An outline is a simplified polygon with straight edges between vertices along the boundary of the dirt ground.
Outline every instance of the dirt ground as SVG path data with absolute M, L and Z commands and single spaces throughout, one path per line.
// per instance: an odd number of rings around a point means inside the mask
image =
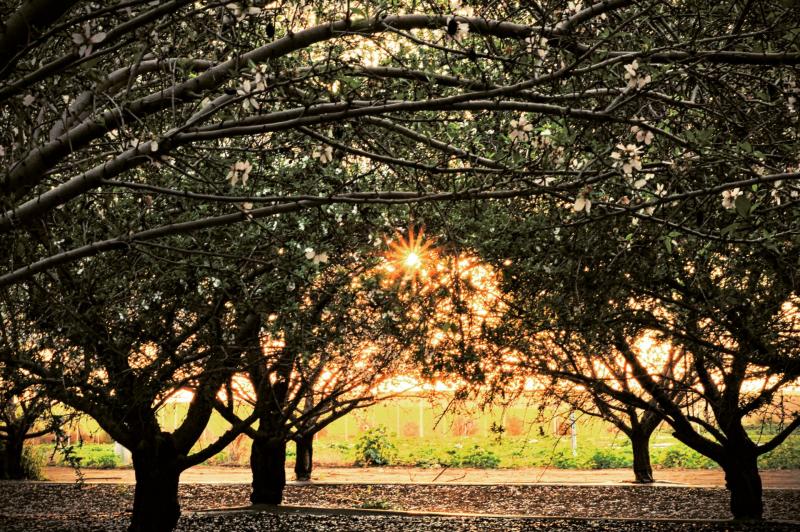
M 726 489 L 673 486 L 595 485 L 505 485 L 417 484 L 382 485 L 309 483 L 286 486 L 283 506 L 249 506 L 250 487 L 245 484 L 182 484 L 179 489 L 183 514 L 176 530 L 183 532 L 207 532 L 223 530 L 266 532 L 303 530 L 309 532 L 375 531 L 526 532 L 552 531 L 567 532 L 727 532 L 800 531 L 800 490 L 768 489 L 764 491 L 765 519 L 763 523 L 736 523 L 730 521 L 729 496 Z M 95 483 L 82 485 L 47 482 L 0 482 L 0 529 L 4 532 L 95 532 L 124 531 L 130 518 L 134 489 L 130 484 Z
M 315 483 L 401 484 L 412 483 L 462 484 L 559 484 L 610 485 L 631 483 L 632 473 L 630 469 L 576 470 L 534 468 L 518 469 L 460 469 L 389 467 L 375 468 L 316 468 L 312 477 Z M 249 468 L 196 466 L 181 474 L 181 482 L 188 484 L 206 483 L 211 484 L 249 484 L 251 480 Z M 673 486 L 720 487 L 724 486 L 723 472 L 719 470 L 686 470 L 671 469 L 654 471 L 658 485 Z M 117 469 L 107 470 L 83 469 L 85 481 L 91 483 L 134 484 L 133 469 Z M 761 473 L 764 488 L 800 489 L 800 470 L 768 470 Z M 47 467 L 44 472 L 49 482 L 75 482 L 75 471 L 66 467 Z M 294 473 L 287 468 L 287 479 L 294 479 Z

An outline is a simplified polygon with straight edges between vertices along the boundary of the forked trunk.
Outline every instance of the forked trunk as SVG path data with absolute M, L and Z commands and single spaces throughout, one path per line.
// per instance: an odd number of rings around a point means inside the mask
M 294 470 L 298 481 L 310 481 L 313 467 L 313 434 L 296 439 L 296 458 Z
M 763 518 L 762 484 L 759 472 L 755 453 L 740 450 L 728 453 L 730 457 L 721 464 L 725 473 L 726 486 L 730 493 L 730 508 L 734 519 L 759 520 Z
M 175 528 L 180 516 L 180 509 L 178 499 L 178 484 L 181 471 L 178 462 L 178 455 L 171 435 L 162 433 L 150 442 L 143 442 L 131 452 L 136 481 L 132 519 L 128 532 L 168 532 Z
M 277 442 L 271 439 L 260 439 L 253 440 L 251 455 L 251 469 L 253 478 L 251 498 L 252 504 L 262 504 L 277 505 L 281 503 L 286 481 L 285 467 L 286 445 L 285 441 Z

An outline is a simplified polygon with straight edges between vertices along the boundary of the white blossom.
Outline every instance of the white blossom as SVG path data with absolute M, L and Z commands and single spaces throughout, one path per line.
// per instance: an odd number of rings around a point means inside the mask
M 638 71 L 639 66 L 638 61 L 634 60 L 633 62 L 624 66 L 625 73 L 624 74 L 624 79 L 628 82 L 628 87 L 641 89 L 646 85 L 651 82 L 651 77 L 649 74 L 642 77 Z
M 735 202 L 736 198 L 742 195 L 742 191 L 738 187 L 732 189 L 726 190 L 722 192 L 722 204 L 725 209 L 733 209 L 735 206 Z
M 526 117 L 523 115 L 517 120 L 511 120 L 510 122 L 511 130 L 509 134 L 509 137 L 512 141 L 519 140 L 523 142 L 529 139 L 528 133 L 530 133 L 533 129 L 533 125 L 528 122 Z
M 633 182 L 633 187 L 636 189 L 640 189 L 644 187 L 650 179 L 654 177 L 654 173 L 646 173 L 641 177 Z
M 547 38 L 543 37 L 538 38 L 534 36 L 531 36 L 526 39 L 527 48 L 530 53 L 536 53 L 539 58 L 543 60 L 547 55 L 549 50 Z
M 317 253 L 314 249 L 309 247 L 304 250 L 304 255 L 307 260 L 311 260 L 314 264 L 327 263 L 329 259 L 328 252 Z
M 99 32 L 95 34 L 92 34 L 92 29 L 88 22 L 84 24 L 84 29 L 83 33 L 73 33 L 71 36 L 74 44 L 78 45 L 78 54 L 82 57 L 88 57 L 92 52 L 93 46 L 105 40 L 107 34 L 104 32 Z
M 781 205 L 782 201 L 780 196 L 780 192 L 782 185 L 782 181 L 780 180 L 774 182 L 772 190 L 770 192 L 771 197 L 773 201 L 776 205 Z
M 652 131 L 644 129 L 637 125 L 631 126 L 631 132 L 635 134 L 637 142 L 643 143 L 646 145 L 650 145 L 654 137 Z
M 616 147 L 617 151 L 613 151 L 610 157 L 616 161 L 613 165 L 615 167 L 621 166 L 623 172 L 627 175 L 631 175 L 634 169 L 640 171 L 642 170 L 641 153 L 642 149 L 633 144 L 618 144 Z
M 225 6 L 237 21 L 241 21 L 248 16 L 252 15 L 256 15 L 261 13 L 261 8 L 254 6 L 247 7 L 246 9 L 242 7 L 240 3 L 229 3 Z
M 243 187 L 246 186 L 252 167 L 251 162 L 244 160 L 246 161 L 238 161 L 234 163 L 226 177 L 231 182 L 231 186 L 235 186 L 240 180 Z
M 252 86 L 250 80 L 245 80 L 242 85 L 237 91 L 237 95 L 244 97 L 242 103 L 245 110 L 250 110 L 251 108 L 256 111 L 260 109 L 260 104 L 255 98 L 253 94 L 255 89 Z
M 333 146 L 327 145 L 323 147 L 316 147 L 312 153 L 312 157 L 319 160 L 323 164 L 330 163 L 333 159 Z
M 33 95 L 29 94 L 28 94 L 23 98 L 22 102 L 25 107 L 26 107 L 32 106 L 36 99 Z
M 573 205 L 573 211 L 578 212 L 585 211 L 588 215 L 590 212 L 592 203 L 590 199 L 586 197 L 585 193 L 582 193 L 577 196 L 575 201 Z

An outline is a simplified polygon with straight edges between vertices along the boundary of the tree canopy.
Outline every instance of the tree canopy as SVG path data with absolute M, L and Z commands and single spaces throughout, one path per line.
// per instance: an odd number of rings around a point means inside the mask
M 378 2 L 149 0 L 68 1 L 24 0 L 0 5 L 0 278 L 2 326 L 20 325 L 24 341 L 0 351 L 0 363 L 14 374 L 14 388 L 45 387 L 49 397 L 93 416 L 116 439 L 132 449 L 139 477 L 132 530 L 169 530 L 178 519 L 177 484 L 181 469 L 204 459 L 243 431 L 280 446 L 343 411 L 337 401 L 354 379 L 359 392 L 382 378 L 356 364 L 365 340 L 386 348 L 373 367 L 389 371 L 406 361 L 408 341 L 423 332 L 414 361 L 423 375 L 453 374 L 482 383 L 514 373 L 505 365 L 513 348 L 517 363 L 587 387 L 600 405 L 666 420 L 681 440 L 722 464 L 741 515 L 758 518 L 761 512 L 756 456 L 780 443 L 800 422 L 796 417 L 768 443 L 752 442 L 741 423 L 749 413 L 768 407 L 778 390 L 798 378 L 797 277 L 800 214 L 799 125 L 800 10 L 794 1 L 753 0 L 713 3 L 690 0 L 490 2 L 387 0 Z M 386 237 L 407 226 L 427 226 L 454 265 L 447 282 L 425 293 L 400 294 L 362 276 L 384 252 Z M 485 316 L 475 317 L 462 298 L 472 283 L 457 272 L 461 260 L 474 255 L 502 275 Z M 671 343 L 691 373 L 649 372 L 630 344 L 643 333 Z M 190 414 L 172 434 L 161 429 L 155 410 L 177 386 L 194 390 Z M 236 373 L 247 373 L 256 392 L 255 412 L 242 420 L 217 394 L 232 389 Z M 205 450 L 192 450 L 214 407 L 230 419 L 232 429 Z M 332 359 L 345 377 L 328 404 L 314 384 Z M 619 378 L 613 386 L 592 372 L 602 357 Z M 283 336 L 286 345 L 267 353 L 261 343 L 266 336 Z M 690 409 L 701 402 L 713 411 L 703 418 Z M 253 458 L 273 462 L 272 448 Z

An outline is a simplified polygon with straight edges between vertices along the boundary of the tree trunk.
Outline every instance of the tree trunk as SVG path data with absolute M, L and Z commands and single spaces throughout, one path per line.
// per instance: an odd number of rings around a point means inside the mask
M 313 434 L 296 439 L 296 458 L 294 470 L 298 481 L 310 481 L 313 467 Z
M 277 442 L 272 439 L 253 439 L 251 454 L 251 468 L 253 479 L 252 485 L 253 489 L 250 499 L 253 504 L 262 504 L 277 505 L 281 503 L 283 492 L 286 482 L 285 466 L 286 448 L 286 441 Z
M 647 432 L 642 430 L 635 430 L 630 433 L 633 455 L 633 467 L 636 483 L 650 483 L 654 482 L 649 449 L 651 432 Z
M 0 449 L 0 479 L 15 480 L 21 480 L 25 478 L 25 471 L 23 465 L 24 438 L 17 438 L 13 432 L 9 436 L 3 443 Z
M 732 515 L 736 519 L 758 520 L 763 518 L 762 484 L 757 463 L 757 457 L 756 453 L 740 450 L 728 452 L 728 458 L 721 464 L 725 473 L 726 486 L 730 493 L 730 507 Z
M 178 454 L 171 434 L 163 432 L 149 441 L 143 441 L 131 452 L 136 481 L 132 519 L 128 532 L 169 532 L 175 527 L 180 516 L 180 509 L 178 499 L 178 483 L 181 470 L 178 463 Z

